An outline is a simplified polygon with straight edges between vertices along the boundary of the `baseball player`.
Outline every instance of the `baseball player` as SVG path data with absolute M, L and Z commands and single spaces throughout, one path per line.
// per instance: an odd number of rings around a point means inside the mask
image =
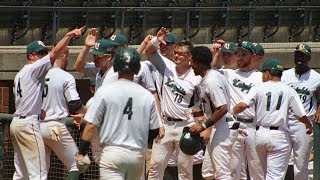
M 92 95 L 96 94 L 95 93 L 95 90 L 96 80 L 97 79 L 93 78 L 89 80 L 89 88 L 92 94 Z M 93 98 L 93 95 L 92 97 L 87 101 L 86 106 L 88 107 L 92 104 Z
M 281 79 L 283 68 L 277 59 L 268 59 L 263 64 L 261 68 L 262 74 L 263 84 L 257 85 L 251 88 L 249 92 L 240 103 L 236 105 L 233 109 L 234 114 L 238 114 L 251 106 L 255 108 L 257 121 L 257 130 L 255 136 L 255 145 L 264 173 L 265 180 L 284 179 L 290 156 L 291 146 L 288 134 L 288 115 L 292 113 L 305 125 L 307 129 L 303 128 L 305 133 L 312 134 L 312 126 L 306 117 L 306 113 L 301 102 L 298 97 L 298 95 L 293 88 L 281 82 Z
M 195 76 L 195 75 L 189 64 L 191 56 L 190 52 L 194 45 L 187 41 L 182 41 L 175 45 L 174 51 L 175 55 L 173 61 L 171 61 L 158 53 L 157 52 L 160 42 L 166 44 L 165 40 L 168 35 L 168 32 L 166 28 L 161 28 L 157 34 L 147 46 L 145 51 L 149 60 L 156 68 L 162 76 L 163 80 L 161 83 L 161 109 L 163 117 L 165 131 L 165 135 L 163 139 L 153 144 L 151 161 L 151 165 L 149 173 L 149 179 L 163 179 L 164 171 L 169 159 L 175 150 L 178 151 L 178 170 L 180 179 L 192 179 L 192 156 L 184 154 L 179 147 L 179 140 L 182 134 L 182 128 L 190 124 L 184 112 L 187 108 L 193 104 L 193 93 L 194 95 L 196 85 L 200 82 L 200 77 Z
M 233 133 L 233 138 L 229 138 L 231 133 L 225 116 L 228 111 L 229 102 L 227 100 L 229 96 L 227 88 L 228 86 L 226 78 L 218 71 L 211 68 L 210 64 L 212 59 L 212 54 L 209 48 L 202 46 L 192 48 L 191 53 L 192 57 L 191 66 L 196 75 L 200 75 L 202 79 L 199 86 L 200 90 L 200 109 L 204 114 L 206 121 L 200 125 L 194 125 L 189 129 L 193 133 L 199 133 L 212 126 L 211 137 L 206 149 L 203 165 L 203 167 L 209 166 L 213 168 L 214 176 L 215 179 L 232 179 L 231 174 L 230 162 L 231 158 L 231 152 L 232 146 L 237 137 L 238 133 Z
M 317 111 L 317 101 L 316 97 L 319 95 L 320 83 L 320 74 L 310 68 L 308 64 L 311 58 L 311 48 L 306 44 L 300 44 L 296 46 L 294 54 L 294 59 L 295 67 L 288 70 L 283 73 L 282 81 L 295 89 L 298 94 L 306 112 L 306 114 L 310 122 L 314 119 L 318 120 L 320 111 Z M 300 180 L 308 179 L 308 166 L 309 158 L 313 142 L 312 134 L 306 134 L 304 131 L 304 125 L 298 121 L 296 117 L 290 114 L 289 118 L 290 120 L 288 124 L 290 130 L 289 134 L 292 145 L 293 156 L 294 162 L 294 178 Z
M 211 66 L 216 68 L 219 69 L 221 68 L 226 69 L 232 69 L 236 70 L 238 68 L 238 64 L 236 52 L 235 48 L 237 45 L 236 43 L 232 42 L 225 42 L 222 40 L 218 40 L 216 44 L 215 42 L 212 46 L 212 50 L 214 54 L 214 57 L 212 61 Z
M 43 119 L 45 115 L 41 112 L 42 100 L 42 94 L 45 77 L 48 71 L 52 66 L 52 64 L 60 55 L 67 45 L 70 39 L 76 37 L 80 37 L 82 32 L 85 28 L 85 26 L 74 30 L 67 33 L 52 50 L 49 54 L 47 49 L 42 41 L 32 41 L 27 47 L 28 64 L 23 67 L 16 75 L 14 81 L 14 86 L 15 104 L 16 110 L 14 114 L 14 117 L 10 125 L 10 135 L 14 149 L 14 162 L 16 171 L 13 176 L 13 179 L 22 179 L 27 177 L 31 180 L 42 180 L 47 179 L 47 173 L 45 151 L 43 140 L 41 136 L 39 122 L 41 113 Z
M 257 43 L 254 44 L 248 41 L 244 41 L 239 43 L 236 48 L 238 60 L 238 70 L 226 69 L 220 69 L 227 79 L 228 83 L 228 89 L 230 93 L 230 107 L 232 107 L 239 103 L 252 87 L 258 84 L 262 83 L 261 73 L 256 70 L 257 68 L 256 61 L 260 62 L 264 51 L 257 46 Z M 246 179 L 246 173 L 242 172 L 246 163 L 245 162 L 246 158 L 247 158 L 249 173 L 251 180 L 258 180 L 263 179 L 263 172 L 261 168 L 260 162 L 255 149 L 254 140 L 254 136 L 256 129 L 256 123 L 255 119 L 254 108 L 251 107 L 240 113 L 238 117 L 236 118 L 236 122 L 240 123 L 241 129 L 242 131 L 244 128 L 246 133 L 239 133 L 238 137 L 233 146 L 232 151 L 231 161 L 232 177 L 234 179 Z
M 137 74 L 140 68 L 140 57 L 137 51 L 131 48 L 122 48 L 116 56 L 113 64 L 115 71 L 119 72 L 119 80 L 99 88 L 94 97 L 94 101 L 90 107 L 84 119 L 88 122 L 84 130 L 80 144 L 79 153 L 77 157 L 78 165 L 82 168 L 84 158 L 82 157 L 87 154 L 90 144 L 94 134 L 93 129 L 99 128 L 99 135 L 100 143 L 103 148 L 100 164 L 100 179 L 138 179 L 142 176 L 145 155 L 145 151 L 147 147 L 147 141 L 153 140 L 159 134 L 160 120 L 160 116 L 157 110 L 152 94 L 139 85 L 132 82 L 134 74 Z
M 40 122 L 40 131 L 42 135 L 45 146 L 47 170 L 50 166 L 50 157 L 52 149 L 58 157 L 65 165 L 70 173 L 69 174 L 68 178 L 73 179 L 78 179 L 80 174 L 76 164 L 74 156 L 78 151 L 77 146 L 69 132 L 65 124 L 66 120 L 65 118 L 70 114 L 85 114 L 86 110 L 85 106 L 83 106 L 76 88 L 76 83 L 74 77 L 69 73 L 65 71 L 68 63 L 69 50 L 67 47 L 64 52 L 60 56 L 54 63 L 52 69 L 50 69 L 45 77 L 45 85 L 43 95 L 43 100 L 42 109 L 47 112 L 44 120 Z

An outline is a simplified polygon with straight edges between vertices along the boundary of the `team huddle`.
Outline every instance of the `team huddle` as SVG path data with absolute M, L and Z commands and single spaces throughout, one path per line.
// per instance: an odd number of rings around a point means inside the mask
M 264 49 L 259 43 L 244 41 L 237 44 L 220 40 L 213 44 L 211 49 L 204 46 L 195 46 L 188 40 L 178 41 L 176 36 L 165 28 L 161 28 L 155 36 L 148 35 L 136 50 L 128 46 L 128 40 L 121 34 L 115 34 L 109 39 L 98 39 L 98 31 L 94 28 L 89 29 L 84 45 L 75 62 L 74 69 L 87 77 L 95 79 L 94 97 L 84 106 L 77 91 L 74 77 L 66 71 L 69 53 L 67 46 L 71 38 L 80 37 L 86 26 L 69 32 L 49 51 L 41 41 L 34 41 L 27 46 L 28 63 L 19 71 L 14 80 L 14 90 L 16 110 L 10 128 L 10 134 L 14 148 L 15 171 L 13 179 L 26 179 L 43 180 L 47 179 L 50 163 L 50 155 L 53 150 L 69 171 L 68 179 L 79 179 L 81 173 L 85 172 L 92 162 L 100 166 L 100 179 L 151 179 L 164 179 L 167 166 L 177 166 L 177 177 L 182 180 L 205 179 L 241 180 L 249 178 L 253 180 L 267 180 L 284 179 L 290 159 L 294 166 L 294 178 L 304 180 L 309 178 L 308 164 L 312 148 L 312 120 L 319 121 L 320 113 L 317 106 L 320 83 L 320 75 L 307 65 L 311 59 L 311 48 L 306 44 L 298 44 L 294 51 L 294 68 L 285 71 L 280 61 L 274 58 L 263 61 Z M 86 122 L 78 148 L 65 125 L 68 115 L 79 117 Z M 144 52 L 148 59 L 142 61 L 140 55 Z M 92 157 L 87 156 L 91 146 Z M 93 57 L 93 62 L 86 61 Z

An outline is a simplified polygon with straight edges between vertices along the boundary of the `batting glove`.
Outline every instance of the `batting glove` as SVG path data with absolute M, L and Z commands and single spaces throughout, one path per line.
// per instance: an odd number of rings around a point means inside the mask
M 83 156 L 81 155 L 77 155 L 77 157 L 76 164 L 80 172 L 81 173 L 82 173 L 86 172 L 88 168 L 91 163 L 91 161 L 89 157 L 88 156 L 88 155 Z
M 57 141 L 61 141 L 61 135 L 62 131 L 61 127 L 57 126 L 52 126 L 54 127 L 50 127 L 50 131 L 52 140 Z

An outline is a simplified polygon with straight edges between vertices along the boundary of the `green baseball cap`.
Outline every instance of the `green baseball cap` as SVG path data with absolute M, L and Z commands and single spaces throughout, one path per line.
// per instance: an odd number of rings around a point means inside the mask
M 295 51 L 293 52 L 302 52 L 302 53 L 311 55 L 311 48 L 306 44 L 300 44 L 295 47 Z
M 254 47 L 255 53 L 255 54 L 260 56 L 264 56 L 265 52 L 264 49 L 261 44 L 255 42 L 253 43 L 252 43 Z
M 265 61 L 264 62 L 261 67 L 260 70 L 261 71 L 270 70 L 274 70 L 283 71 L 283 67 L 279 61 L 279 60 L 272 58 L 273 59 L 269 59 Z
M 227 53 L 232 53 L 232 54 L 236 53 L 235 46 L 236 48 L 237 44 L 233 42 L 227 42 L 223 44 L 221 48 L 221 51 Z
M 129 44 L 128 40 L 127 39 L 124 35 L 120 34 L 114 34 L 116 35 L 112 35 L 110 38 L 110 42 L 111 40 L 114 44 L 115 43 L 116 46 L 121 46 L 119 45 L 123 46 L 121 45 L 125 46 Z
M 178 39 L 177 39 L 176 35 L 172 32 L 169 32 L 169 33 L 166 39 L 164 40 L 168 43 L 176 43 Z
M 39 40 L 35 41 L 34 41 L 29 44 L 28 43 L 27 50 L 26 54 L 28 55 L 34 52 L 36 52 L 40 51 L 44 49 L 47 49 L 45 45 L 42 41 L 37 41 Z
M 254 54 L 256 54 L 255 48 L 253 44 L 251 43 L 253 42 L 247 41 L 243 41 L 239 43 L 238 43 L 236 48 L 234 49 L 237 51 L 240 49 L 242 49 Z
M 99 40 L 95 43 L 94 48 L 90 50 L 90 53 L 96 55 L 112 54 L 114 53 L 114 49 L 115 43 L 112 42 L 112 41 L 104 39 L 101 39 Z

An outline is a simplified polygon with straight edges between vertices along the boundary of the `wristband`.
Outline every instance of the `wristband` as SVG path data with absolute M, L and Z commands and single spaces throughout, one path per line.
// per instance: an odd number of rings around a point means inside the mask
M 205 124 L 206 128 L 212 127 L 211 126 L 215 123 L 210 119 L 212 118 L 209 118 L 205 121 L 207 122 L 202 123 Z
M 160 44 L 160 43 L 157 38 L 156 36 L 151 39 L 151 43 L 154 47 L 158 48 Z
M 89 148 L 91 144 L 89 141 L 86 141 L 82 139 L 80 140 L 79 153 L 80 154 L 84 156 L 88 153 L 89 149 Z

